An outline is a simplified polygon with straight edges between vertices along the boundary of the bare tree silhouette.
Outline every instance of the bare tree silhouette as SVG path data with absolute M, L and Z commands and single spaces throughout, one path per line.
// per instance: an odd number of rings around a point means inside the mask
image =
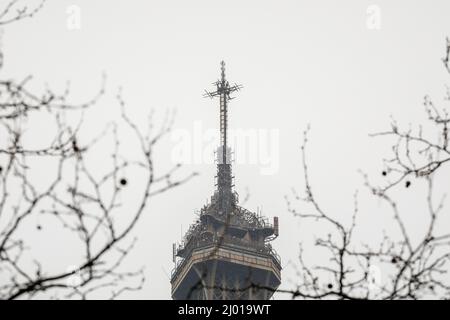
M 11 299 L 41 297 L 42 292 L 52 297 L 75 298 L 88 298 L 90 294 L 100 289 L 108 290 L 112 299 L 127 291 L 140 289 L 144 280 L 143 268 L 123 271 L 121 267 L 136 242 L 136 238 L 130 239 L 139 219 L 146 213 L 151 198 L 183 183 L 190 179 L 194 174 L 178 174 L 179 164 L 159 175 L 154 168 L 154 148 L 172 127 L 173 115 L 169 114 L 160 128 L 153 128 L 151 116 L 146 134 L 128 116 L 120 91 L 117 97 L 117 105 L 121 115 L 117 121 L 108 125 L 96 136 L 87 141 L 82 128 L 88 111 L 104 94 L 104 80 L 97 95 L 85 103 L 69 104 L 69 87 L 60 95 L 49 89 L 39 92 L 30 89 L 31 76 L 20 81 L 10 80 L 0 80 L 0 299 Z M 74 238 L 81 251 L 79 263 L 66 270 L 54 270 L 35 257 L 30 247 L 33 241 L 29 236 L 29 225 L 35 223 L 36 219 L 45 219 L 46 225 L 39 224 L 35 227 L 43 233 L 49 224 L 60 228 L 63 233 Z M 0 15 L 0 25 L 31 17 L 42 7 L 43 1 L 35 8 L 21 7 L 19 1 L 11 1 Z M 135 172 L 145 183 L 141 186 L 133 185 L 133 192 L 139 200 L 134 199 L 126 208 L 134 208 L 124 214 L 127 198 L 121 197 L 129 182 L 125 172 Z M 131 133 L 140 149 L 136 151 L 138 158 L 129 158 L 122 150 L 124 137 L 122 129 Z M 36 142 L 32 137 L 36 137 L 36 130 L 26 124 L 35 124 L 39 120 L 52 135 L 49 140 Z M 100 160 L 104 169 L 100 174 L 92 163 L 92 159 Z M 45 177 L 36 173 L 45 166 Z M 127 140 L 125 144 L 130 145 L 132 141 Z
M 54 296 L 68 298 L 89 298 L 92 293 L 106 288 L 112 299 L 127 291 L 140 289 L 144 280 L 143 269 L 123 271 L 122 265 L 137 240 L 130 238 L 137 223 L 148 208 L 151 198 L 189 180 L 195 174 L 189 174 L 176 179 L 179 164 L 161 174 L 156 174 L 154 166 L 154 148 L 171 129 L 173 118 L 170 114 L 157 131 L 150 117 L 148 131 L 143 133 L 127 114 L 125 103 L 119 91 L 116 101 L 120 109 L 120 119 L 108 125 L 96 136 L 86 141 L 83 137 L 83 126 L 87 111 L 93 107 L 105 93 L 104 80 L 98 92 L 90 101 L 79 104 L 68 103 L 70 88 L 59 94 L 50 89 L 38 93 L 30 87 L 31 76 L 20 81 L 0 79 L 0 299 L 34 298 L 44 293 Z M 398 232 L 384 234 L 383 240 L 376 246 L 361 243 L 355 237 L 359 211 L 358 194 L 355 194 L 353 213 L 350 226 L 340 222 L 320 204 L 312 187 L 307 158 L 308 134 L 309 129 L 305 131 L 301 150 L 305 183 L 304 194 L 300 195 L 295 191 L 287 199 L 288 210 L 300 219 L 313 220 L 327 230 L 327 235 L 318 237 L 314 245 L 327 252 L 328 263 L 315 265 L 305 259 L 301 247 L 296 288 L 276 290 L 293 298 L 316 299 L 393 299 L 450 298 L 450 233 L 442 233 L 438 228 L 444 208 L 444 197 L 435 204 L 433 183 L 436 175 L 450 163 L 448 127 L 450 123 L 449 109 L 437 107 L 427 95 L 424 104 L 427 117 L 434 130 L 434 139 L 420 127 L 416 130 L 409 128 L 404 129 L 393 119 L 389 130 L 373 134 L 372 137 L 389 137 L 393 139 L 392 156 L 384 161 L 384 185 L 375 185 L 367 174 L 362 173 L 365 186 L 373 196 L 384 202 L 390 210 Z M 33 240 L 27 237 L 28 226 L 34 223 L 36 217 L 46 217 L 46 221 L 54 221 L 65 233 L 73 235 L 83 253 L 79 262 L 68 270 L 47 269 L 42 262 L 34 258 L 30 246 Z M 411 234 L 395 197 L 395 191 L 400 187 L 408 188 L 418 180 L 426 183 L 428 192 L 424 196 L 429 211 L 423 213 L 429 216 L 423 234 Z M 12 0 L 0 12 L 0 26 L 33 16 L 43 7 L 44 0 L 31 7 L 22 4 L 21 0 Z M 126 199 L 121 196 L 130 184 L 126 172 L 138 172 L 146 183 L 135 191 L 140 201 L 127 204 L 135 209 L 127 214 L 127 219 L 117 219 L 125 206 Z M 44 119 L 53 135 L 51 139 L 38 145 L 29 144 L 28 137 L 35 133 L 29 131 L 25 124 Z M 122 132 L 126 129 L 132 133 L 139 147 L 139 158 L 130 159 L 122 150 L 123 145 Z M 90 163 L 93 158 L 102 159 L 105 170 L 100 176 Z M 446 54 L 443 60 L 445 69 L 450 73 L 450 40 L 447 39 Z M 41 180 L 35 172 L 41 163 L 52 169 Z M 382 269 L 385 276 L 381 282 L 374 278 L 373 266 Z M 201 289 L 205 286 L 199 281 L 191 290 Z M 37 224 L 36 229 L 45 231 L 46 225 Z M 272 289 L 250 283 L 249 287 Z M 106 151 L 98 146 L 102 143 L 110 148 Z M 3 64 L 3 56 L 0 51 L 0 71 Z M 450 101 L 450 89 L 445 99 Z M 220 290 L 236 291 L 224 287 Z M 219 239 L 216 248 L 223 242 Z
M 36 13 L 42 9 L 46 0 L 37 0 L 40 2 L 36 2 L 34 6 L 27 5 L 25 1 L 17 0 L 12 0 L 7 3 L 0 12 L 0 26 L 4 25 L 20 20 L 33 17 Z
M 409 299 L 432 298 L 450 298 L 450 232 L 442 233 L 438 228 L 444 205 L 445 195 L 438 204 L 433 199 L 433 181 L 442 168 L 450 163 L 450 155 L 448 131 L 450 120 L 447 109 L 435 106 L 430 97 L 426 96 L 424 103 L 425 109 L 436 139 L 428 138 L 421 126 L 416 130 L 410 128 L 402 129 L 394 119 L 389 130 L 371 135 L 375 137 L 386 136 L 396 139 L 392 147 L 392 157 L 384 160 L 384 169 L 381 173 L 386 182 L 379 186 L 371 182 L 367 174 L 362 173 L 365 185 L 373 196 L 378 198 L 388 206 L 399 233 L 385 233 L 379 246 L 358 243 L 354 236 L 354 232 L 358 225 L 358 195 L 355 194 L 352 222 L 347 226 L 339 221 L 319 203 L 311 184 L 307 159 L 308 129 L 304 133 L 302 153 L 305 188 L 304 195 L 299 195 L 294 189 L 293 196 L 286 197 L 289 211 L 301 219 L 311 219 L 330 232 L 325 236 L 319 236 L 315 242 L 315 247 L 327 251 L 328 263 L 313 264 L 305 260 L 302 247 L 299 256 L 300 265 L 297 269 L 298 285 L 296 289 L 291 291 L 292 297 L 315 299 L 331 298 L 344 299 Z M 409 232 L 404 219 L 406 214 L 400 212 L 400 207 L 395 197 L 395 191 L 401 186 L 409 188 L 414 180 L 424 180 L 428 190 L 424 197 L 428 210 L 424 214 L 429 217 L 422 234 Z M 449 62 L 450 42 L 447 38 L 446 55 L 443 60 L 446 70 L 450 73 Z M 374 267 L 383 273 L 383 280 L 377 279 L 374 275 Z M 427 136 L 434 136 L 429 131 Z M 446 100 L 450 99 L 448 91 Z

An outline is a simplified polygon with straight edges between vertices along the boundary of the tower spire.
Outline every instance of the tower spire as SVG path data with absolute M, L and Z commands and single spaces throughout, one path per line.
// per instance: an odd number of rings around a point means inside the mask
M 217 176 L 217 189 L 216 193 L 219 204 L 219 211 L 226 214 L 230 213 L 235 200 L 232 190 L 231 159 L 230 160 L 231 151 L 227 144 L 228 116 L 228 103 L 232 98 L 230 94 L 241 89 L 242 85 L 233 84 L 232 87 L 226 79 L 225 70 L 225 62 L 221 60 L 221 79 L 215 82 L 216 90 L 214 91 L 205 91 L 204 97 L 213 98 L 219 96 L 220 118 L 220 145 L 217 154 L 218 171 Z
M 220 131 L 221 137 L 217 155 L 217 188 L 209 203 L 203 206 L 198 215 L 198 219 L 191 225 L 185 235 L 181 244 L 174 250 L 175 256 L 180 258 L 177 263 L 171 277 L 172 297 L 177 300 L 194 299 L 218 300 L 233 299 L 269 299 L 277 289 L 281 282 L 281 260 L 269 243 L 278 235 L 278 219 L 274 219 L 273 225 L 259 215 L 239 206 L 237 193 L 233 191 L 230 152 L 227 144 L 228 114 L 228 102 L 233 98 L 229 95 L 243 87 L 239 85 L 230 85 L 225 74 L 225 64 L 222 60 L 220 67 L 220 79 L 213 83 L 214 91 L 206 92 L 205 97 L 219 97 L 220 117 Z
M 222 59 L 221 64 L 221 76 L 222 82 L 224 82 L 226 78 L 225 75 L 225 63 Z

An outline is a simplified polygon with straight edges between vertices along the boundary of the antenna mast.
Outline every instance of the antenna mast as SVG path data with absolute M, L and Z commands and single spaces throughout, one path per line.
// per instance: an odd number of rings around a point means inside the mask
M 225 70 L 225 62 L 221 61 L 221 79 L 212 84 L 216 86 L 216 91 L 205 91 L 204 97 L 214 98 L 218 96 L 220 103 L 220 146 L 218 149 L 218 156 L 217 160 L 218 164 L 217 185 L 218 189 L 219 209 L 222 213 L 229 213 L 232 205 L 236 202 L 232 190 L 231 161 L 231 154 L 230 149 L 227 144 L 228 116 L 228 102 L 233 99 L 230 94 L 240 90 L 244 86 L 235 84 L 231 86 L 226 79 Z

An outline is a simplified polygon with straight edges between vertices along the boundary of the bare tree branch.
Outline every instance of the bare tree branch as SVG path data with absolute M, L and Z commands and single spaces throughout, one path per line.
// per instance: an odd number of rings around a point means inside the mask
M 27 5 L 22 5 L 22 3 L 27 1 L 16 0 L 12 0 L 4 7 L 0 13 L 0 26 L 4 25 L 20 20 L 33 17 L 37 12 L 41 10 L 44 5 L 46 0 L 40 0 L 40 2 L 37 2 L 34 7 L 30 7 Z
M 120 93 L 116 96 L 121 113 L 118 120 L 108 124 L 96 135 L 86 136 L 84 125 L 89 112 L 105 93 L 105 76 L 97 94 L 85 103 L 75 104 L 69 103 L 69 87 L 59 95 L 49 88 L 41 93 L 29 89 L 30 76 L 18 82 L 13 80 L 0 80 L 0 180 L 0 299 L 11 299 L 41 297 L 43 293 L 53 297 L 86 299 L 99 290 L 109 290 L 112 299 L 126 292 L 141 289 L 145 278 L 143 268 L 132 271 L 123 269 L 123 263 L 133 248 L 136 240 L 129 240 L 139 220 L 148 210 L 150 199 L 186 182 L 196 174 L 179 173 L 181 167 L 178 163 L 164 173 L 154 169 L 155 147 L 170 130 L 173 123 L 173 116 L 167 116 L 159 130 L 151 130 L 153 121 L 149 121 L 149 131 L 144 135 L 137 124 L 127 115 L 125 103 Z M 49 268 L 33 251 L 33 240 L 27 235 L 27 229 L 41 218 L 46 224 L 36 224 L 36 229 L 41 232 L 60 226 L 66 235 L 76 239 L 79 250 L 80 260 L 72 267 L 65 269 Z M 32 16 L 42 7 L 45 0 L 36 8 L 17 7 L 20 1 L 11 1 L 0 15 L 0 25 Z M 36 130 L 36 121 L 44 121 L 46 132 L 52 135 L 51 140 L 29 143 L 29 137 L 39 137 Z M 130 200 L 123 196 L 129 185 L 128 171 L 138 176 L 144 185 L 133 184 L 134 199 Z M 123 147 L 124 138 L 128 148 L 137 140 L 137 158 L 129 158 Z M 97 168 L 100 159 L 103 168 Z M 36 173 L 45 170 L 45 176 Z
M 380 186 L 374 185 L 367 174 L 363 174 L 364 184 L 371 194 L 386 204 L 397 227 L 398 233 L 384 234 L 383 239 L 376 247 L 371 244 L 362 243 L 352 237 L 358 213 L 358 203 L 356 194 L 352 223 L 347 227 L 337 221 L 320 206 L 311 186 L 306 150 L 308 129 L 304 134 L 302 149 L 302 157 L 305 185 L 305 195 L 301 197 L 294 190 L 292 196 L 286 198 L 289 211 L 299 218 L 312 220 L 320 223 L 329 232 L 327 236 L 319 236 L 315 243 L 316 247 L 323 249 L 328 253 L 329 263 L 312 265 L 305 263 L 302 248 L 299 257 L 300 266 L 297 270 L 299 284 L 296 291 L 291 290 L 293 297 L 313 299 L 333 298 L 342 299 L 417 299 L 430 297 L 450 298 L 450 233 L 440 233 L 438 227 L 444 206 L 445 194 L 437 204 L 433 200 L 433 180 L 443 167 L 450 163 L 450 151 L 448 145 L 448 127 L 450 120 L 447 109 L 436 107 L 427 96 L 424 105 L 430 122 L 435 130 L 436 139 L 426 138 L 421 126 L 415 132 L 410 128 L 402 130 L 394 119 L 389 130 L 371 135 L 374 137 L 387 136 L 395 138 L 392 157 L 384 160 L 385 170 L 381 173 L 387 182 Z M 428 222 L 424 225 L 422 234 L 413 233 L 408 229 L 397 201 L 394 197 L 394 190 L 401 185 L 409 189 L 413 179 L 425 182 L 428 190 L 424 198 L 427 205 Z M 443 59 L 446 68 L 450 73 L 449 64 L 450 43 L 447 39 L 446 58 Z M 376 278 L 381 269 L 385 275 L 382 280 Z M 299 204 L 307 204 L 309 209 L 298 209 Z

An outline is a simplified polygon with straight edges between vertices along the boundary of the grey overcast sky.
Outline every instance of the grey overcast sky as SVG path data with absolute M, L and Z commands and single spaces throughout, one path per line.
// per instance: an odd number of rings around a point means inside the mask
M 245 160 L 234 165 L 236 189 L 243 199 L 248 187 L 250 197 L 245 206 L 254 212 L 259 206 L 266 217 L 280 217 L 280 236 L 272 243 L 283 260 L 282 287 L 287 289 L 296 281 L 292 265 L 297 263 L 298 243 L 305 242 L 307 258 L 313 263 L 317 256 L 311 244 L 314 236 L 327 231 L 304 226 L 288 213 L 284 196 L 294 188 L 303 191 L 300 145 L 303 131 L 310 123 L 311 129 L 308 156 L 311 169 L 311 180 L 320 200 L 336 218 L 346 221 L 351 216 L 354 190 L 360 189 L 362 200 L 361 228 L 369 239 L 377 239 L 381 229 L 393 222 L 382 206 L 366 194 L 358 168 L 378 178 L 382 169 L 382 158 L 389 154 L 388 140 L 370 138 L 367 134 L 388 128 L 391 115 L 404 125 L 417 124 L 426 120 L 422 101 L 427 93 L 442 104 L 448 77 L 442 65 L 446 36 L 450 36 L 450 1 L 399 0 L 383 1 L 349 0 L 213 1 L 209 0 L 163 1 L 50 0 L 36 17 L 5 26 L 2 42 L 5 58 L 2 76 L 20 79 L 29 74 L 34 75 L 33 85 L 40 90 L 47 84 L 60 91 L 70 79 L 74 103 L 85 100 L 97 92 L 103 71 L 107 74 L 107 93 L 92 113 L 88 134 L 97 132 L 110 118 L 110 110 L 117 107 L 113 98 L 120 85 L 131 116 L 143 125 L 145 117 L 152 108 L 162 117 L 167 109 L 177 109 L 173 136 L 166 139 L 160 147 L 156 162 L 161 169 L 178 160 L 173 150 L 180 147 L 178 138 L 187 132 L 195 141 L 195 133 L 218 128 L 218 102 L 202 98 L 203 90 L 219 77 L 219 62 L 226 60 L 228 80 L 245 85 L 230 106 L 230 128 L 256 133 L 259 140 L 267 132 L 274 140 L 267 140 L 265 160 L 259 153 L 255 164 Z M 134 234 L 140 240 L 125 266 L 130 267 L 146 266 L 146 281 L 143 291 L 129 293 L 124 298 L 169 299 L 172 246 L 195 218 L 195 213 L 213 193 L 215 165 L 192 160 L 184 168 L 185 172 L 198 171 L 200 175 L 187 184 L 154 199 Z M 69 242 L 55 240 L 55 233 L 31 231 L 37 250 L 53 268 L 68 268 L 79 255 Z M 411 195 L 424 193 L 419 182 L 407 193 L 399 193 L 403 208 L 410 216 L 408 228 L 419 235 L 421 223 L 426 218 L 420 209 L 423 199 Z M 435 188 L 438 193 L 449 191 L 449 171 L 444 171 Z M 80 28 L 74 28 L 73 14 L 79 9 Z M 378 19 L 373 20 L 373 9 L 378 10 Z M 130 189 L 138 177 L 130 177 Z M 268 160 L 275 169 L 267 171 L 267 164 Z M 45 135 L 45 124 L 41 124 L 41 133 Z

